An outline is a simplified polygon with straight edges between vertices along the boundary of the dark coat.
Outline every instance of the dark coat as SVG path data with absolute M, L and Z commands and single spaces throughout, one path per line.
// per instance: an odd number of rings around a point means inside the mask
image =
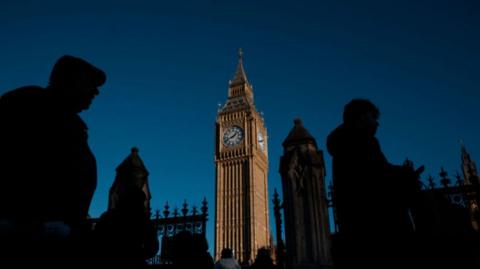
M 333 252 L 336 268 L 353 268 L 359 264 L 369 265 L 373 268 L 389 268 L 394 264 L 404 267 L 410 263 L 412 255 L 412 245 L 413 225 L 409 213 L 409 207 L 415 194 L 417 183 L 413 172 L 405 167 L 390 164 L 382 152 L 378 140 L 373 136 L 360 133 L 341 124 L 328 136 L 327 143 L 328 150 L 332 157 L 334 193 L 334 203 L 339 232 L 335 237 Z
M 28 86 L 14 90 L 3 95 L 0 100 L 0 218 L 14 220 L 24 224 L 49 221 L 62 221 L 71 226 L 73 232 L 79 231 L 84 226 L 91 200 L 93 196 L 97 181 L 96 161 L 87 143 L 87 127 L 78 114 L 62 109 L 62 104 L 49 90 L 34 86 Z
M 375 234 L 396 234 L 412 231 L 412 224 L 407 210 L 409 202 L 416 184 L 412 173 L 402 166 L 391 165 L 382 152 L 378 141 L 375 137 L 360 133 L 341 124 L 328 136 L 327 143 L 328 150 L 332 157 L 334 193 L 334 202 L 338 221 L 339 231 L 344 234 L 366 235 L 370 237 Z

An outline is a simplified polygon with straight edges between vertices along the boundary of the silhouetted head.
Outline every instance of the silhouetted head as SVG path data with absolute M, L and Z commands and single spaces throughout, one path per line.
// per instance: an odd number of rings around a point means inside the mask
M 221 253 L 221 257 L 222 259 L 233 258 L 233 250 L 229 248 L 224 248 Z
M 343 121 L 346 126 L 354 128 L 369 135 L 375 135 L 377 129 L 379 125 L 378 120 L 380 113 L 377 107 L 370 101 L 366 99 L 353 99 L 345 106 L 343 116 Z
M 264 247 L 258 249 L 256 258 L 255 263 L 262 264 L 269 264 L 273 262 L 271 257 L 270 250 Z
M 204 252 L 208 251 L 208 243 L 206 238 L 205 237 L 205 236 L 198 234 L 194 234 L 193 236 L 194 246 L 197 252 Z
M 172 257 L 174 265 L 187 265 L 193 262 L 193 258 L 195 254 L 194 242 L 194 238 L 191 232 L 184 230 L 175 235 L 173 241 L 173 246 Z
M 65 55 L 56 61 L 51 73 L 48 88 L 54 92 L 57 97 L 59 97 L 63 107 L 67 108 L 75 112 L 79 112 L 89 108 L 93 99 L 99 94 L 98 88 L 105 83 L 106 79 L 105 73 L 84 60 L 73 56 Z

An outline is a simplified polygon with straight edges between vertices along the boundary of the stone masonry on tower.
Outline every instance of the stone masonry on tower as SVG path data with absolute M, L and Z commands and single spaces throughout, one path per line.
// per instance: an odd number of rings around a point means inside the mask
M 262 115 L 257 111 L 254 105 L 253 90 L 251 85 L 248 81 L 243 66 L 243 56 L 240 49 L 237 69 L 234 78 L 229 83 L 228 98 L 225 104 L 219 108 L 216 121 L 215 163 L 216 167 L 216 203 L 215 226 L 215 260 L 219 259 L 222 249 L 229 248 L 233 250 L 236 258 L 241 264 L 248 264 L 254 260 L 258 249 L 264 247 L 270 247 L 270 236 L 268 206 L 268 167 L 267 132 Z

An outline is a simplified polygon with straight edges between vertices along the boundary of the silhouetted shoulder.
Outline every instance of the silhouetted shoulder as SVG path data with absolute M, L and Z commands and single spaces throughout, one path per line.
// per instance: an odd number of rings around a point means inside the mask
M 28 98 L 38 96 L 40 96 L 44 94 L 44 88 L 37 86 L 23 86 L 25 87 L 18 88 L 13 90 L 6 93 L 1 96 L 2 100 L 16 100 L 24 98 Z
M 0 107 L 3 109 L 13 109 L 17 110 L 22 109 L 31 109 L 36 108 L 43 105 L 49 106 L 45 103 L 47 99 L 47 94 L 44 88 L 37 86 L 26 86 L 8 92 L 0 97 Z
M 327 138 L 327 149 L 332 157 L 347 156 L 358 153 L 362 155 L 369 152 L 374 151 L 380 151 L 380 146 L 377 138 L 355 129 L 347 126 L 342 124 L 331 132 Z
M 342 146 L 345 147 L 345 141 L 346 143 L 348 139 L 348 135 L 346 129 L 343 124 L 339 126 L 328 135 L 327 140 L 327 149 L 329 153 L 333 156 L 337 155 L 341 150 L 342 152 Z

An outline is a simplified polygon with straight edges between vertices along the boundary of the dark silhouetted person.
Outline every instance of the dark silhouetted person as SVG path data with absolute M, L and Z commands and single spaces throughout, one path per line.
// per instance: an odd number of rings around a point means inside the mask
M 233 249 L 226 248 L 222 250 L 220 260 L 217 261 L 215 265 L 215 269 L 241 269 L 241 267 L 238 263 L 234 257 L 233 253 Z
M 146 264 L 146 259 L 153 257 L 159 251 L 159 243 L 155 228 L 149 217 L 149 213 L 145 206 L 145 193 L 140 189 L 133 188 L 129 191 L 124 192 L 119 199 L 116 207 L 105 212 L 100 218 L 95 227 L 96 251 L 97 258 L 101 267 L 122 268 L 143 268 Z
M 181 269 L 186 268 L 198 268 L 213 269 L 214 265 L 213 259 L 208 251 L 208 244 L 205 237 L 199 234 L 193 234 L 190 232 L 184 230 L 175 235 L 173 239 L 172 261 L 174 269 L 175 268 Z
M 194 263 L 192 259 L 194 251 L 193 235 L 188 231 L 184 230 L 174 235 L 172 242 L 172 260 L 173 268 L 180 269 L 185 268 L 189 268 L 194 267 Z
M 87 216 L 91 200 L 95 190 L 97 181 L 96 161 L 87 143 L 87 126 L 77 113 L 89 108 L 95 96 L 99 94 L 98 87 L 104 84 L 106 79 L 105 73 L 82 59 L 70 56 L 63 56 L 55 64 L 50 76 L 49 85 L 45 88 L 37 86 L 28 86 L 13 90 L 0 96 L 0 243 L 2 248 L 8 248 L 8 256 L 17 263 L 21 260 L 24 264 L 28 259 L 18 258 L 28 256 L 35 260 L 35 265 L 43 261 L 47 264 L 54 260 L 59 264 L 67 257 L 71 249 L 67 245 L 79 246 L 89 228 L 87 222 Z M 74 253 L 82 253 L 78 247 Z M 31 255 L 39 255 L 34 259 Z
M 343 117 L 343 123 L 339 126 L 328 136 L 327 143 L 328 150 L 332 157 L 334 193 L 334 202 L 338 223 L 339 233 L 333 250 L 338 268 L 349 268 L 367 266 L 377 267 L 406 263 L 411 255 L 409 248 L 414 227 L 409 209 L 413 198 L 418 190 L 417 175 L 423 171 L 423 166 L 416 171 L 410 168 L 390 164 L 382 152 L 378 141 L 375 136 L 378 126 L 379 110 L 373 103 L 364 99 L 354 99 L 345 106 Z
M 208 250 L 208 243 L 204 235 L 199 234 L 195 234 L 193 237 L 194 247 L 194 255 L 193 261 L 194 259 L 197 263 L 196 268 L 214 269 L 214 261 L 211 255 Z
M 271 255 L 270 250 L 266 248 L 260 248 L 257 253 L 257 255 L 255 261 L 250 268 L 251 269 L 274 269 L 278 268 L 274 265 Z

